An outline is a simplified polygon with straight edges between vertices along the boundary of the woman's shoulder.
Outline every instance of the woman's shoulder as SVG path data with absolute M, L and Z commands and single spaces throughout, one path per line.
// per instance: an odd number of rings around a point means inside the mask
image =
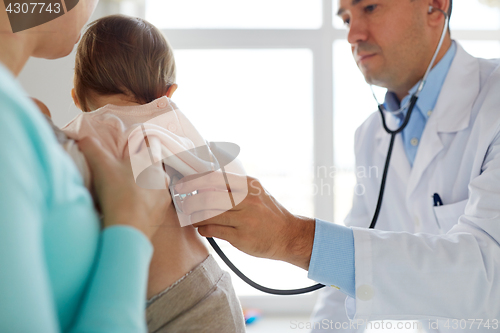
M 46 122 L 41 113 L 37 114 L 36 106 L 27 96 L 26 92 L 22 88 L 19 83 L 9 71 L 0 63 L 0 155 L 4 159 L 13 160 L 15 155 L 19 158 L 27 158 L 32 157 L 33 153 L 36 148 L 38 141 L 36 140 L 39 133 L 37 122 Z
M 0 63 L 0 108 L 2 112 L 0 112 L 0 131 L 10 133 L 10 135 L 21 134 L 36 134 L 41 131 L 50 136 L 50 129 L 43 115 L 38 109 L 34 102 L 30 99 L 18 81 L 6 67 Z
M 35 104 L 28 96 L 14 76 L 0 63 L 0 159 L 4 163 L 0 163 L 0 172 L 4 175 L 5 181 L 14 184 L 22 182 L 31 188 L 32 195 L 39 191 L 40 200 L 45 201 L 54 194 L 55 184 L 60 184 L 64 178 L 78 185 L 78 172 L 69 159 L 64 153 L 59 145 L 53 132 L 44 115 L 40 112 Z
M 0 94 L 2 95 L 2 99 L 0 101 L 4 101 L 4 98 L 9 99 L 7 98 L 13 94 L 16 95 L 23 92 L 23 89 L 18 81 L 10 71 L 4 64 L 0 62 Z

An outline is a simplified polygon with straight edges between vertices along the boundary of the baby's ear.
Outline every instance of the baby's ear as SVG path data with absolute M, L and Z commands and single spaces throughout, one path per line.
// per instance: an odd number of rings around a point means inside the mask
M 75 89 L 73 87 L 71 90 L 71 95 L 74 103 L 80 110 L 81 108 L 77 98 Z
M 164 95 L 167 96 L 169 98 L 171 98 L 174 92 L 177 90 L 178 86 L 177 84 L 172 84 L 168 89 L 166 94 Z

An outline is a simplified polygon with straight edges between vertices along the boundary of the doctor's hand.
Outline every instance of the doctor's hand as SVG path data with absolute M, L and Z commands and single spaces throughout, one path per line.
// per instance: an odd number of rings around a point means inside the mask
M 230 187 L 230 192 L 224 182 L 217 181 L 222 177 L 220 171 L 210 173 L 202 177 L 195 178 L 185 177 L 175 187 L 177 192 L 183 194 L 198 191 L 198 194 L 186 197 L 181 205 L 183 213 L 189 215 L 202 236 L 224 239 L 243 252 L 254 256 L 285 261 L 302 268 L 308 270 L 314 240 L 315 220 L 294 215 L 284 208 L 270 193 L 266 191 L 258 180 L 254 178 L 229 173 L 225 173 Z M 234 207 L 228 203 L 229 192 L 236 198 L 240 198 L 239 203 Z
M 102 146 L 99 141 L 90 137 L 78 141 L 78 146 L 85 156 L 91 170 L 93 196 L 97 198 L 97 202 L 104 216 L 103 221 L 105 227 L 116 225 L 126 225 L 137 229 L 143 233 L 150 239 L 164 220 L 171 202 L 169 190 L 155 190 L 143 189 L 135 183 L 129 158 L 118 159 Z

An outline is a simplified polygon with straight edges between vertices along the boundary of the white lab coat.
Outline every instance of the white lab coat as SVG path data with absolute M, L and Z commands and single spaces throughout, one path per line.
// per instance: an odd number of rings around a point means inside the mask
M 473 58 L 458 45 L 458 49 L 436 104 L 423 133 L 413 167 L 408 163 L 400 134 L 396 139 L 382 207 L 376 230 L 368 229 L 376 204 L 390 137 L 384 130 L 378 113 L 373 114 L 356 130 L 355 147 L 358 194 L 364 186 L 366 192 L 362 195 L 354 195 L 352 209 L 345 221 L 354 231 L 355 257 L 356 301 L 331 288 L 322 291 L 311 320 L 318 323 L 324 319 L 342 322 L 350 318 L 368 320 L 423 320 L 424 325 L 428 326 L 428 319 L 467 319 L 500 320 L 500 70 L 498 61 Z M 448 329 L 444 327 L 446 320 L 439 321 L 439 332 L 454 332 L 451 320 Z M 433 207 L 433 193 L 438 193 L 444 202 L 443 206 Z M 467 322 L 467 332 L 494 332 L 493 327 L 477 330 L 478 320 L 471 331 Z M 395 117 L 387 116 L 389 128 L 397 128 Z M 348 329 L 339 331 L 353 332 L 357 331 Z

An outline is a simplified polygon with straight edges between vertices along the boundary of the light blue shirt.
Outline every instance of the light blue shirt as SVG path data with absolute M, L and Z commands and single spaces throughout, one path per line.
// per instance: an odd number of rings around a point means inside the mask
M 316 219 L 315 235 L 308 276 L 311 279 L 329 286 L 334 286 L 351 297 L 355 298 L 355 253 L 353 232 L 351 228 Z M 402 132 L 405 152 L 412 167 L 427 120 L 430 116 L 439 96 L 441 89 L 457 50 L 456 44 L 454 41 L 450 48 L 442 59 L 430 72 L 426 83 L 419 97 L 407 127 Z M 394 93 L 388 92 L 385 99 L 385 106 L 388 111 L 400 109 L 400 104 Z M 403 99 L 401 105 L 405 105 L 418 87 L 418 83 L 410 90 L 410 94 Z M 397 116 L 401 124 L 407 111 L 406 109 Z M 370 221 L 366 221 L 368 226 Z
M 402 132 L 402 136 L 405 152 L 411 166 L 413 165 L 424 129 L 427 121 L 432 113 L 440 93 L 443 84 L 456 53 L 457 47 L 454 41 L 445 55 L 435 67 L 430 72 L 425 85 L 417 101 L 407 126 Z M 385 97 L 384 107 L 389 111 L 396 111 L 402 106 L 406 106 L 412 96 L 417 91 L 419 83 L 417 83 L 403 99 L 400 103 L 396 95 L 392 92 L 388 92 Z M 395 115 L 400 121 L 401 126 L 407 113 L 407 107 L 401 112 Z
M 145 304 L 148 269 L 153 250 L 150 242 L 141 232 L 131 227 L 121 226 L 108 227 L 102 232 L 92 198 L 84 186 L 80 175 L 72 161 L 59 145 L 45 118 L 26 94 L 11 73 L 0 62 L 0 305 L 0 332 L 141 332 L 146 332 L 145 313 Z

